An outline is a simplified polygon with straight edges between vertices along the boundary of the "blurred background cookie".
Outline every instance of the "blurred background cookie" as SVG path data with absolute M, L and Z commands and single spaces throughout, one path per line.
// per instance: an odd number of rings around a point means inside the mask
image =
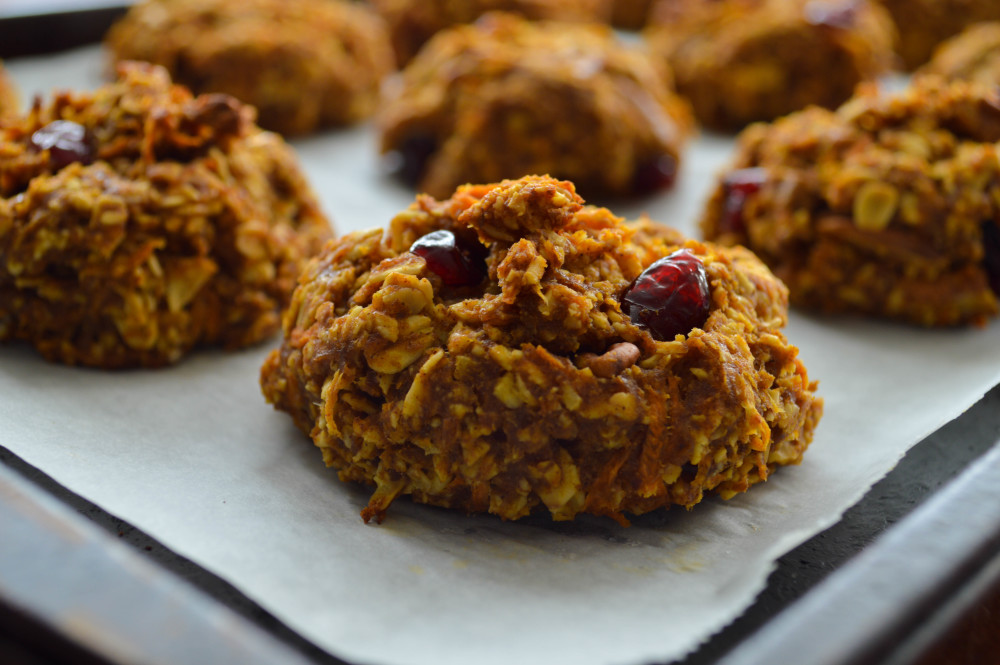
M 0 116 L 18 111 L 19 101 L 19 96 L 17 88 L 6 69 L 4 67 L 2 61 L 0 61 Z
M 368 6 L 343 0 L 142 0 L 111 28 L 104 40 L 114 60 L 143 60 L 167 67 L 175 81 L 191 88 L 195 93 L 224 92 L 256 107 L 260 126 L 288 135 L 304 134 L 326 126 L 348 124 L 369 117 L 375 110 L 380 79 L 393 68 L 393 57 L 385 26 Z
M 0 340 L 27 340 L 48 360 L 106 368 L 164 365 L 175 362 L 196 345 L 217 345 L 231 350 L 259 342 L 278 330 L 280 310 L 286 305 L 302 265 L 332 233 L 290 149 L 277 134 L 262 131 L 252 123 L 253 111 L 225 94 L 193 96 L 184 88 L 172 85 L 165 69 L 145 63 L 126 63 L 118 80 L 91 93 L 59 93 L 45 106 L 39 99 L 25 115 L 6 119 L 0 127 Z
M 642 27 L 646 23 L 651 7 L 654 3 L 654 0 L 613 0 L 612 20 L 612 24 L 618 27 L 631 30 L 636 30 Z
M 849 98 L 858 83 L 875 77 L 892 67 L 894 27 L 885 9 L 867 0 L 659 0 L 652 10 L 648 27 L 643 34 L 651 50 L 666 60 L 673 71 L 678 92 L 689 100 L 700 123 L 715 130 L 734 131 L 754 121 L 770 120 L 813 104 L 832 108 Z
M 929 60 L 938 44 L 977 22 L 1000 20 L 1000 3 L 996 0 L 876 0 L 889 11 L 898 29 L 899 39 L 897 50 L 907 71 L 915 69 Z
M 941 76 L 947 79 L 958 79 L 979 81 L 985 84 L 1000 85 L 1000 21 L 974 24 L 959 34 L 943 42 L 937 47 L 931 60 L 918 70 L 918 74 L 931 74 Z
M 608 26 L 528 21 L 512 14 L 494 13 L 483 17 L 474 24 L 450 28 L 438 34 L 396 79 L 387 84 L 384 105 L 377 119 L 382 149 L 400 174 L 420 190 L 442 198 L 467 181 L 489 182 L 531 174 L 547 174 L 572 180 L 589 196 L 625 196 L 647 194 L 673 184 L 690 123 L 688 106 L 670 91 L 668 73 L 644 54 L 618 42 Z
M 871 87 L 834 112 L 814 107 L 768 124 L 751 125 L 739 138 L 734 164 L 721 177 L 701 222 L 706 238 L 725 244 L 743 244 L 761 257 L 790 288 L 792 304 L 829 313 L 855 313 L 931 326 L 981 324 L 997 313 L 1000 288 L 1000 166 L 995 143 L 1000 140 L 1000 88 L 925 77 L 900 94 L 888 96 Z
M 405 65 L 434 34 L 447 27 L 472 22 L 487 12 L 500 11 L 514 13 L 529 19 L 576 22 L 606 22 L 610 20 L 614 0 L 369 0 L 375 9 L 388 23 L 399 66 Z

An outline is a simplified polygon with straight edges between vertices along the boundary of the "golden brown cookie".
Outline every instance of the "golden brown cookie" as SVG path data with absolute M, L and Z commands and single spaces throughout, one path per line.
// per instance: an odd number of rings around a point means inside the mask
M 989 85 L 1000 85 L 1000 21 L 975 24 L 956 36 L 940 44 L 935 51 L 931 60 L 919 70 L 918 74 L 928 74 L 937 75 L 949 79 L 957 79 L 977 81 Z
M 876 0 L 889 11 L 897 27 L 899 38 L 897 50 L 907 70 L 913 70 L 928 61 L 939 44 L 977 22 L 1000 20 L 1000 3 L 995 0 Z
M 18 112 L 19 102 L 19 97 L 17 89 L 9 74 L 0 61 L 0 116 L 12 114 Z
M 310 436 L 342 479 L 376 486 L 363 517 L 381 519 L 392 501 L 403 494 L 421 502 L 515 520 L 538 510 L 564 521 L 582 513 L 605 515 L 627 524 L 626 517 L 674 505 L 691 507 L 709 493 L 729 497 L 768 477 L 777 466 L 799 463 L 823 409 L 805 370 L 780 330 L 787 318 L 787 290 L 749 251 L 684 240 L 678 232 L 645 220 L 627 224 L 606 209 L 583 205 L 572 184 L 545 177 L 528 177 L 494 185 L 462 186 L 446 201 L 422 195 L 385 230 L 352 233 L 332 243 L 305 269 L 284 320 L 284 342 L 263 364 L 261 380 L 265 397 Z
M 279 328 L 279 310 L 286 305 L 304 260 L 317 252 L 332 233 L 288 146 L 275 134 L 262 131 L 252 123 L 253 110 L 224 94 L 193 96 L 184 88 L 172 85 L 165 69 L 144 63 L 123 64 L 120 79 L 89 94 L 60 93 L 46 106 L 38 99 L 27 114 L 0 122 L 0 340 L 27 340 L 48 360 L 107 368 L 163 365 L 177 361 L 195 345 L 218 345 L 231 350 L 261 341 Z
M 421 191 L 444 198 L 465 182 L 492 182 L 539 172 L 570 180 L 589 196 L 630 196 L 647 194 L 672 185 L 691 123 L 687 106 L 669 90 L 669 73 L 655 66 L 649 57 L 618 42 L 608 26 L 531 22 L 509 14 L 487 14 L 474 24 L 451 28 L 439 33 L 387 89 L 386 100 L 377 120 L 381 136 L 381 151 L 391 156 L 400 174 Z
M 398 64 L 402 67 L 413 58 L 423 45 L 436 33 L 451 26 L 473 22 L 481 16 L 492 11 L 503 11 L 517 14 L 532 20 L 579 22 L 607 22 L 611 16 L 613 0 L 369 0 L 389 25 Z
M 871 87 L 834 112 L 815 107 L 768 124 L 751 125 L 740 137 L 733 166 L 722 175 L 701 222 L 706 238 L 728 245 L 741 244 L 755 251 L 789 287 L 794 305 L 829 313 L 851 312 L 933 326 L 979 324 L 997 313 L 1000 284 L 1000 167 L 995 143 L 1000 140 L 1000 90 L 960 81 L 949 85 L 938 79 L 922 79 L 900 94 L 888 96 Z
M 304 134 L 328 126 L 351 123 L 369 117 L 377 106 L 379 81 L 394 68 L 391 47 L 384 23 L 367 6 L 342 0 L 144 0 L 135 6 L 108 32 L 105 42 L 115 60 L 143 60 L 167 67 L 176 81 L 189 87 L 196 93 L 224 92 L 257 107 L 260 126 L 288 135 Z
M 715 130 L 734 131 L 754 121 L 770 120 L 813 104 L 832 108 L 849 98 L 858 82 L 869 80 L 886 71 L 892 65 L 894 28 L 885 9 L 867 0 L 658 0 L 644 34 L 651 50 L 666 59 L 674 73 L 678 92 L 690 100 L 700 123 Z

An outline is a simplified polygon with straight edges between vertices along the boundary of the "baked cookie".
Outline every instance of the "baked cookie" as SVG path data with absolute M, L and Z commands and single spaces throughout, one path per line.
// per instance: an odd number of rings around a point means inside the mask
M 189 87 L 196 93 L 224 92 L 257 107 L 260 126 L 288 135 L 304 134 L 326 126 L 347 124 L 369 117 L 376 108 L 380 80 L 393 69 L 393 56 L 385 24 L 366 6 L 341 0 L 142 0 L 108 31 L 105 42 L 114 60 L 143 60 L 167 67 L 176 81 Z
M 928 61 L 939 44 L 977 22 L 1000 20 L 1000 3 L 995 0 L 876 0 L 889 11 L 896 25 L 899 35 L 897 50 L 907 70 L 913 70 Z
M 422 191 L 442 199 L 466 182 L 492 182 L 534 173 L 545 173 L 572 180 L 587 195 L 625 196 L 646 194 L 672 185 L 691 122 L 687 105 L 669 91 L 667 73 L 656 68 L 648 57 L 619 43 L 608 26 L 531 22 L 509 14 L 492 13 L 474 23 L 440 32 L 386 90 L 385 101 L 377 120 L 382 149 L 401 176 Z
M 947 84 L 938 79 L 917 79 L 909 89 L 897 95 L 880 95 L 873 85 L 834 112 L 814 107 L 769 124 L 752 125 L 740 136 L 733 167 L 721 176 L 701 223 L 706 238 L 725 244 L 741 244 L 754 250 L 790 288 L 792 304 L 828 313 L 851 312 L 933 326 L 980 324 L 997 313 L 1000 284 L 1000 170 L 995 143 L 1000 140 L 1000 93 L 997 88 L 962 82 Z
M 0 61 L 0 116 L 7 115 L 17 112 L 19 104 L 19 95 L 16 87 L 2 63 Z
M 503 11 L 518 14 L 528 19 L 576 22 L 607 22 L 611 16 L 612 6 L 617 0 L 369 0 L 389 26 L 393 45 L 399 66 L 403 66 L 413 58 L 423 45 L 437 32 L 451 26 L 473 22 L 481 16 L 492 11 Z
M 849 98 L 859 82 L 869 80 L 886 71 L 892 65 L 894 29 L 886 10 L 867 0 L 661 0 L 655 5 L 644 36 L 652 51 L 664 57 L 674 72 L 677 91 L 689 100 L 699 121 L 708 128 L 733 132 L 754 121 L 770 120 L 812 104 L 832 108 Z
M 352 233 L 331 244 L 306 268 L 283 320 L 285 341 L 263 364 L 261 379 L 264 396 L 309 435 L 342 479 L 376 486 L 362 517 L 380 519 L 396 496 L 470 512 L 490 512 L 510 521 L 544 509 L 559 521 L 583 513 L 607 515 L 627 525 L 626 514 L 639 514 L 673 505 L 691 507 L 709 493 L 729 497 L 768 477 L 777 466 L 799 463 L 823 409 L 796 351 L 779 331 L 787 316 L 787 289 L 748 251 L 683 240 L 679 233 L 646 220 L 627 224 L 606 209 L 583 205 L 572 184 L 545 177 L 528 177 L 494 185 L 464 186 L 443 202 L 423 194 L 383 230 Z
M 990 85 L 1000 85 L 1000 21 L 975 24 L 958 35 L 942 43 L 935 51 L 931 60 L 919 70 L 918 74 L 929 74 L 941 76 L 948 79 L 958 79 L 978 81 Z
M 88 94 L 59 93 L 46 107 L 38 99 L 27 114 L 0 122 L 0 340 L 26 340 L 50 361 L 109 368 L 164 365 L 175 362 L 196 345 L 219 345 L 230 350 L 259 342 L 279 328 L 279 310 L 287 304 L 300 268 L 332 233 L 288 146 L 275 134 L 263 132 L 252 123 L 252 109 L 223 94 L 192 96 L 185 88 L 172 85 L 165 69 L 144 63 L 122 64 L 119 80 Z
M 651 8 L 655 0 L 613 0 L 612 21 L 613 25 L 626 29 L 636 30 L 644 26 L 647 20 Z

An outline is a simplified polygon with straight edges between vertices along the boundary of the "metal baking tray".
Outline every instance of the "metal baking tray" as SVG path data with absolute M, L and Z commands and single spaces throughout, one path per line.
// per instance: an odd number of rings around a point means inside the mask
M 956 638 L 968 649 L 966 662 L 987 662 L 1000 643 L 1000 575 L 1000 388 L 995 388 L 968 411 L 911 449 L 899 465 L 833 526 L 782 557 L 758 600 L 737 620 L 681 662 L 685 665 L 791 663 L 834 665 L 881 663 L 896 665 L 940 662 L 940 649 L 954 649 Z M 57 663 L 343 663 L 301 637 L 225 581 L 169 550 L 147 535 L 68 490 L 0 446 L 0 662 L 16 664 Z M 43 53 L 97 41 L 128 2 L 26 1 L 0 4 L 0 58 Z M 968 633 L 985 612 L 993 615 L 977 633 Z

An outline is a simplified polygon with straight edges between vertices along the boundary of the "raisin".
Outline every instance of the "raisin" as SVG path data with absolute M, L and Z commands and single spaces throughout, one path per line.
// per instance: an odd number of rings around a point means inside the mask
M 92 139 L 85 127 L 77 123 L 63 120 L 58 120 L 48 124 L 33 133 L 30 140 L 32 145 L 40 151 L 48 150 L 51 163 L 54 169 L 59 170 L 72 163 L 77 162 L 84 164 L 90 164 L 95 160 L 96 150 Z
M 426 170 L 427 163 L 431 156 L 438 150 L 438 141 L 433 135 L 425 133 L 416 133 L 407 137 L 387 155 L 387 170 L 407 184 L 414 187 L 418 186 Z
M 719 224 L 719 232 L 743 234 L 746 230 L 743 213 L 747 198 L 759 191 L 766 179 L 766 169 L 756 167 L 736 170 L 725 175 L 722 182 L 724 192 L 723 209 Z
M 427 234 L 416 240 L 410 248 L 411 252 L 425 259 L 429 269 L 440 277 L 447 286 L 466 286 L 479 283 L 488 272 L 485 261 L 486 249 L 476 241 L 463 241 L 447 230 L 439 230 Z
M 707 319 L 710 308 L 710 294 L 706 270 L 702 261 L 686 249 L 681 249 L 653 263 L 629 286 L 622 298 L 623 309 L 630 317 L 632 323 L 647 328 L 656 339 L 669 341 L 679 334 L 686 334 L 694 328 L 702 326 Z
M 655 158 L 638 164 L 633 175 L 632 186 L 633 192 L 637 195 L 647 195 L 659 190 L 672 187 L 676 180 L 678 167 L 677 160 L 670 154 L 661 154 Z

